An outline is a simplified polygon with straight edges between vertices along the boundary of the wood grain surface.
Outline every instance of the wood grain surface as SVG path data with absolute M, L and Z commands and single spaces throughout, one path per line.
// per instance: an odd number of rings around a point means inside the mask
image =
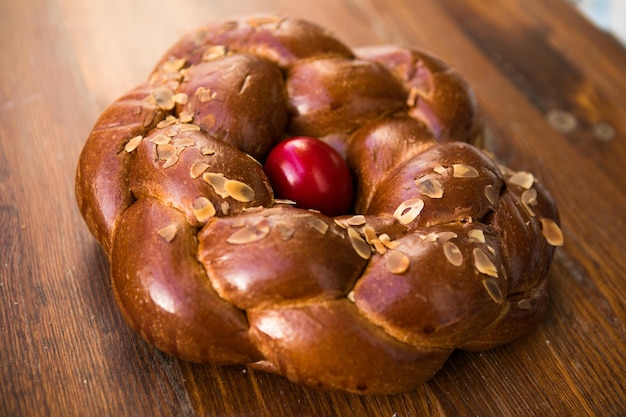
M 626 51 L 615 39 L 597 30 L 563 0 L 494 1 L 364 0 L 269 1 L 59 0 L 0 0 L 0 396 L 0 416 L 603 416 L 626 416 L 626 127 Z M 513 168 L 533 170 L 553 194 L 560 208 L 566 243 L 557 253 L 550 275 L 552 302 L 548 318 L 527 337 L 501 348 L 481 353 L 455 352 L 439 373 L 416 391 L 402 395 L 369 397 L 318 392 L 295 386 L 283 378 L 243 368 L 192 365 L 167 356 L 148 346 L 126 325 L 112 298 L 107 259 L 84 225 L 76 207 L 73 190 L 76 161 L 91 126 L 105 106 L 144 79 L 163 51 L 185 32 L 214 18 L 276 10 L 312 20 L 330 29 L 351 46 L 393 43 L 428 48 L 460 70 L 472 85 L 489 124 L 488 147 Z

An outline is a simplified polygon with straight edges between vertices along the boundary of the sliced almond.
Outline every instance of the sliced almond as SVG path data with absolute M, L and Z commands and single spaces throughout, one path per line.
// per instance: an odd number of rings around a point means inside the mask
M 479 272 L 493 277 L 498 277 L 498 273 L 497 269 L 489 257 L 485 252 L 478 248 L 474 248 L 473 253 L 474 261 L 474 265 Z
M 370 226 L 366 225 L 363 228 L 362 232 L 364 236 L 366 241 L 368 244 L 372 244 L 372 241 L 376 240 L 378 237 L 376 232 L 375 229 Z
M 177 153 L 176 147 L 168 143 L 169 144 L 157 145 L 157 155 L 160 160 L 166 160 L 173 156 L 175 156 Z
M 445 177 L 448 176 L 448 172 L 447 169 L 440 164 L 437 164 L 433 169 L 433 171 L 440 175 Z
M 174 125 L 178 120 L 177 118 L 171 115 L 168 115 L 165 119 L 161 121 L 157 124 L 157 128 L 161 129 Z
M 379 238 L 382 244 L 388 249 L 395 249 L 401 245 L 402 244 L 397 241 L 392 241 L 388 235 L 386 234 L 380 234 Z
M 541 221 L 542 233 L 544 237 L 549 244 L 553 246 L 562 246 L 564 243 L 564 238 L 561 230 L 559 226 L 556 222 L 552 220 L 544 217 Z
M 165 145 L 171 142 L 171 137 L 168 136 L 162 133 L 160 133 L 153 136 L 150 140 L 150 142 L 155 144 L 158 145 Z
M 216 46 L 212 46 L 205 49 L 202 55 L 202 60 L 205 61 L 215 60 L 224 56 L 227 54 L 227 50 L 226 46 L 222 45 L 214 45 Z
M 360 257 L 364 259 L 369 259 L 372 253 L 371 248 L 360 235 L 356 230 L 352 228 L 347 228 L 348 235 L 353 248 Z
M 144 138 L 140 135 L 139 135 L 132 138 L 126 143 L 124 148 L 127 153 L 129 153 L 133 151 L 139 146 L 143 139 Z
M 199 125 L 191 123 L 183 123 L 179 125 L 179 131 L 180 133 L 192 131 L 200 131 L 201 129 L 201 127 Z
M 432 198 L 442 198 L 444 191 L 442 185 L 440 181 L 434 178 L 423 178 L 415 181 L 417 186 L 418 191 L 423 195 Z
M 429 234 L 421 235 L 419 236 L 421 240 L 425 241 L 426 242 L 435 242 L 438 240 L 438 236 L 437 233 L 431 232 L 427 233 Z
M 151 94 L 155 98 L 157 106 L 164 110 L 170 110 L 174 108 L 175 104 L 173 99 L 174 93 L 170 88 L 166 87 L 157 87 L 152 90 Z
M 184 66 L 186 62 L 187 61 L 183 58 L 179 58 L 175 59 L 171 59 L 165 62 L 161 65 L 161 71 L 166 72 L 177 72 L 181 70 Z
M 346 223 L 351 226 L 360 226 L 365 224 L 366 222 L 365 217 L 362 215 L 356 215 L 347 219 Z
M 296 205 L 297 203 L 295 201 L 286 199 L 275 199 L 274 202 L 274 204 L 279 204 L 292 205 Z
M 215 216 L 216 212 L 215 208 L 209 199 L 205 197 L 201 196 L 195 199 L 193 205 L 193 213 L 197 220 L 202 223 L 206 223 L 211 217 Z
M 179 160 L 179 156 L 175 154 L 165 160 L 165 164 L 164 162 L 163 167 L 165 169 L 170 167 L 176 164 Z
M 181 111 L 179 115 L 179 119 L 180 123 L 184 124 L 191 123 L 193 120 L 193 115 L 191 114 L 187 111 Z
M 391 250 L 386 253 L 385 259 L 385 265 L 388 271 L 394 274 L 401 274 L 407 271 L 410 265 L 410 260 L 408 256 L 398 250 Z
M 245 203 L 253 201 L 255 198 L 255 193 L 253 189 L 248 185 L 240 181 L 234 180 L 227 180 L 224 184 L 225 190 L 229 196 L 240 202 L 244 202 Z
M 492 278 L 486 278 L 482 280 L 483 286 L 490 297 L 495 303 L 500 304 L 504 301 L 504 297 L 500 288 L 497 281 Z
M 172 143 L 175 147 L 180 148 L 193 147 L 197 143 L 193 139 L 183 137 L 185 138 L 178 138 L 172 141 Z
M 453 164 L 453 177 L 460 178 L 474 178 L 479 176 L 479 172 L 475 168 L 465 164 Z
M 211 90 L 204 87 L 199 87 L 194 93 L 198 98 L 201 103 L 207 102 L 212 100 L 213 96 Z
M 485 186 L 484 192 L 485 196 L 491 205 L 495 205 L 497 201 L 498 197 L 496 190 L 491 184 L 489 184 Z
M 246 153 L 245 155 L 251 160 L 255 163 L 261 167 L 264 165 L 255 158 L 251 155 Z
M 346 220 L 344 219 L 340 219 L 334 218 L 333 220 L 336 225 L 343 229 L 348 229 L 349 226 L 348 225 Z
M 254 206 L 252 207 L 244 207 L 243 210 L 245 212 L 254 212 L 259 213 L 263 211 L 265 207 L 261 206 Z M 265 215 L 264 217 L 266 217 Z
M 311 216 L 306 219 L 307 224 L 320 233 L 320 234 L 324 235 L 328 232 L 329 226 L 326 222 L 321 219 L 317 217 Z
M 382 255 L 386 253 L 387 249 L 380 239 L 374 239 L 369 242 L 368 243 L 373 246 L 376 252 Z
M 214 191 L 223 198 L 230 196 L 226 190 L 225 183 L 229 180 L 222 173 L 204 172 L 202 175 L 203 180 L 213 187 Z
M 168 225 L 158 230 L 157 229 L 157 234 L 159 234 L 165 241 L 169 243 L 170 242 L 174 239 L 177 233 L 178 229 L 178 225 L 176 223 L 172 223 Z
M 240 245 L 251 243 L 261 240 L 268 236 L 271 230 L 268 220 L 263 219 L 259 223 L 251 225 L 245 226 L 239 229 L 234 233 L 227 238 L 227 243 L 231 244 Z
M 437 237 L 437 241 L 438 240 L 442 242 L 446 242 L 454 238 L 457 238 L 458 236 L 455 232 L 449 231 L 442 231 L 444 232 L 440 232 L 436 233 Z
M 175 124 L 170 125 L 162 129 L 162 133 L 167 136 L 171 138 L 172 138 L 178 135 L 179 131 L 179 127 L 180 125 L 175 123 Z
M 172 100 L 176 103 L 183 105 L 187 103 L 188 99 L 188 98 L 187 94 L 183 93 L 177 93 L 172 96 Z
M 391 242 L 391 238 L 388 234 L 384 233 L 377 237 L 382 241 L 380 242 Z
M 461 266 L 463 263 L 463 255 L 457 245 L 449 241 L 443 244 L 443 251 L 445 256 L 449 263 L 455 266 Z
M 521 196 L 521 200 L 523 205 L 526 210 L 531 216 L 535 216 L 535 213 L 532 207 L 537 205 L 537 193 L 536 189 L 532 188 L 524 191 Z
M 412 222 L 418 217 L 422 210 L 424 206 L 424 201 L 418 198 L 414 198 L 405 201 L 398 206 L 393 215 L 401 224 L 406 225 Z
M 473 229 L 468 232 L 468 237 L 473 240 L 477 241 L 481 243 L 485 243 L 486 241 L 483 230 L 479 229 Z
M 222 214 L 226 216 L 229 212 L 230 206 L 229 202 L 224 200 L 224 201 L 221 202 L 220 207 Z
M 508 183 L 511 184 L 517 185 L 525 189 L 530 189 L 534 182 L 534 178 L 533 174 L 525 171 L 515 172 L 508 180 Z

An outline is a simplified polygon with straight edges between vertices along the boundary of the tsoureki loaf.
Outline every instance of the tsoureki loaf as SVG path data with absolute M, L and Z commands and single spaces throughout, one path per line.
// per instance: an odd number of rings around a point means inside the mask
M 111 104 L 98 119 L 82 151 L 77 169 L 76 196 L 84 220 L 110 259 L 113 291 L 126 320 L 148 343 L 187 361 L 231 365 L 239 364 L 283 375 L 293 382 L 320 389 L 340 390 L 362 394 L 387 394 L 411 390 L 434 375 L 454 349 L 479 350 L 496 347 L 524 335 L 543 318 L 548 307 L 547 276 L 554 250 L 563 241 L 556 205 L 538 179 L 528 172 L 508 170 L 479 148 L 482 129 L 472 91 L 458 73 L 437 58 L 420 50 L 389 46 L 350 49 L 329 32 L 309 22 L 283 16 L 257 16 L 218 22 L 188 33 L 165 54 L 147 80 Z M 292 136 L 310 136 L 328 143 L 344 157 L 354 178 L 355 194 L 353 211 L 333 218 L 278 198 L 262 166 L 269 152 L 281 141 Z

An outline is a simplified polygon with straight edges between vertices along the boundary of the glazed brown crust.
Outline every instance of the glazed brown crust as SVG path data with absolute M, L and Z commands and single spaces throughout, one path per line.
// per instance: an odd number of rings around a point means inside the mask
M 396 340 L 377 327 L 372 325 L 350 301 L 344 299 L 279 309 L 255 310 L 249 313 L 252 332 L 268 361 L 276 364 L 276 370 L 291 380 L 314 388 L 335 390 L 346 386 L 354 393 L 388 393 L 397 392 L 400 385 L 405 390 L 411 390 L 423 381 L 430 379 L 451 353 L 452 349 L 412 347 Z
M 196 229 L 191 226 L 180 211 L 163 204 L 158 199 L 142 198 L 128 208 L 117 226 L 111 258 L 113 288 L 125 316 L 134 328 L 149 342 L 186 360 L 197 362 L 211 362 L 221 364 L 232 364 L 252 362 L 261 358 L 250 337 L 246 318 L 244 313 L 218 296 L 206 278 L 206 272 L 196 258 L 197 248 Z M 154 231 L 173 225 L 177 228 L 175 240 L 169 243 Z M 156 255 L 160 258 L 160 262 L 153 262 Z
M 350 290 L 366 265 L 366 261 L 353 250 L 342 229 L 331 219 L 320 214 L 287 207 L 277 207 L 271 211 L 265 210 L 234 216 L 211 219 L 198 236 L 200 243 L 198 257 L 205 267 L 210 279 L 220 296 L 241 309 L 276 307 L 282 304 L 307 303 L 344 297 Z M 267 235 L 259 239 L 224 245 L 214 245 L 215 236 L 226 236 L 231 242 L 236 233 L 250 229 L 258 230 L 267 229 Z M 307 248 L 308 257 L 302 257 L 303 248 Z
M 110 257 L 112 242 L 112 235 L 117 221 L 123 212 L 132 202 L 133 198 L 128 185 L 128 181 L 131 159 L 122 151 L 129 139 L 150 130 L 166 116 L 164 111 L 144 101 L 151 89 L 147 82 L 126 94 L 110 105 L 99 117 L 81 153 L 76 173 L 76 195 L 79 208 L 91 232 L 101 244 Z
M 405 87 L 383 67 L 373 62 L 356 59 L 338 58 L 334 57 L 298 62 L 291 66 L 287 75 L 287 90 L 290 98 L 291 118 L 290 130 L 297 135 L 308 135 L 321 138 L 333 133 L 350 133 L 366 122 L 379 116 L 402 110 L 406 107 L 404 102 L 407 94 Z
M 475 97 L 471 89 L 465 80 L 457 71 L 435 56 L 425 51 L 388 45 L 365 47 L 356 49 L 356 55 L 361 58 L 379 63 L 385 67 L 409 89 L 407 103 L 410 107 L 408 112 L 412 118 L 419 120 L 426 125 L 429 131 L 439 140 L 450 140 L 469 141 L 478 146 L 482 145 L 482 121 L 476 113 L 477 109 Z
M 177 91 L 188 96 L 188 102 L 178 105 L 178 112 L 186 111 L 193 117 L 194 123 L 200 126 L 203 131 L 256 158 L 262 158 L 275 144 L 285 130 L 287 122 L 287 98 L 281 72 L 277 67 L 268 61 L 246 54 L 235 54 L 213 62 L 201 63 L 189 68 Z M 222 94 L 235 86 L 236 94 Z
M 111 260 L 112 290 L 125 317 L 144 339 L 163 351 L 190 361 L 245 365 L 276 373 L 309 387 L 367 394 L 409 391 L 434 375 L 454 349 L 486 349 L 504 344 L 530 331 L 544 316 L 548 307 L 547 275 L 555 246 L 562 244 L 557 210 L 548 192 L 531 173 L 510 171 L 480 149 L 482 125 L 471 89 L 459 74 L 433 55 L 413 49 L 389 46 L 350 50 L 329 32 L 309 22 L 281 16 L 257 16 L 223 21 L 195 30 L 171 47 L 145 82 L 110 105 L 98 119 L 84 147 L 77 168 L 76 197 L 86 223 Z M 314 136 L 334 146 L 346 159 L 355 179 L 356 195 L 353 213 L 333 218 L 277 200 L 260 164 L 277 142 L 294 135 Z

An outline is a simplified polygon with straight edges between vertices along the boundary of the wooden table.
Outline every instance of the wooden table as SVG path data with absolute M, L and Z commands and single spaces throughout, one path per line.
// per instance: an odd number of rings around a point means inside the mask
M 351 0 L 282 1 L 259 0 L 227 1 L 24 0 L 1 2 L 0 12 L 0 344 L 0 416 L 423 416 L 626 416 L 626 188 L 626 52 L 617 41 L 594 28 L 567 3 L 560 0 L 507 1 Z M 316 392 L 293 385 L 281 377 L 245 369 L 194 365 L 166 356 L 145 344 L 124 322 L 114 303 L 108 276 L 108 261 L 79 216 L 73 193 L 75 165 L 82 145 L 96 118 L 106 105 L 144 79 L 166 47 L 188 30 L 216 18 L 262 11 L 280 11 L 307 18 L 329 28 L 352 47 L 391 42 L 428 48 L 459 69 L 472 84 L 489 124 L 488 146 L 507 164 L 535 172 L 552 192 L 560 208 L 566 244 L 558 250 L 550 275 L 553 306 L 546 320 L 531 335 L 504 347 L 481 353 L 455 352 L 437 376 L 414 392 L 395 396 L 368 397 Z

